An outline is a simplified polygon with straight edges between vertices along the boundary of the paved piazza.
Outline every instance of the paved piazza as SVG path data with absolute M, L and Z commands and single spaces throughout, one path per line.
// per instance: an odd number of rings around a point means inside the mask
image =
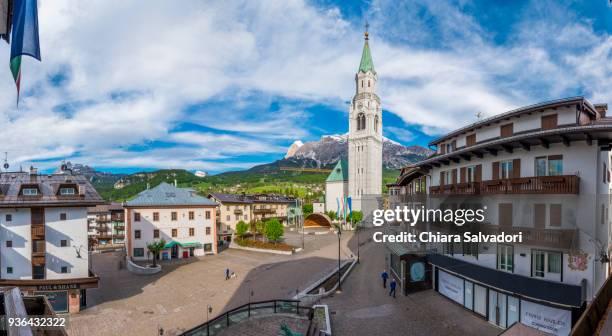
M 337 264 L 337 237 L 333 234 L 305 236 L 306 251 L 290 256 L 267 254 L 228 249 L 217 255 L 163 264 L 163 272 L 153 276 L 139 276 L 117 268 L 121 257 L 115 253 L 95 254 L 92 259 L 94 271 L 101 276 L 100 288 L 88 291 L 88 308 L 72 317 L 68 331 L 70 335 L 156 335 L 158 326 L 164 328 L 166 335 L 175 335 L 205 321 L 207 304 L 214 306 L 211 317 L 248 302 L 250 290 L 254 292 L 252 301 L 288 298 L 328 272 Z M 361 248 L 362 263 L 356 266 L 343 286 L 344 292 L 323 300 L 331 307 L 333 332 L 337 335 L 399 335 L 398 330 L 404 335 L 497 335 L 501 330 L 474 316 L 432 291 L 421 292 L 407 297 L 389 298 L 379 285 L 378 277 L 384 263 L 384 246 L 369 242 Z M 355 247 L 355 237 L 346 232 L 343 236 L 343 251 L 348 251 L 345 246 Z M 301 235 L 289 232 L 286 241 L 301 247 Z M 227 266 L 236 273 L 237 277 L 228 281 L 224 280 L 224 271 Z M 239 329 L 228 329 L 223 335 L 235 334 Z

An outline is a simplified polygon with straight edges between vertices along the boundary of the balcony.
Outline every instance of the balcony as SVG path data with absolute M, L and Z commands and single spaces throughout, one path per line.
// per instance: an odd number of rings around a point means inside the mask
M 275 210 L 273 209 L 268 208 L 264 208 L 262 209 L 253 209 L 253 213 L 256 214 L 270 214 L 275 213 Z
M 579 177 L 575 175 L 561 175 L 559 176 L 540 176 L 490 180 L 479 182 L 472 182 L 429 187 L 430 195 L 435 196 L 462 195 L 513 194 L 579 194 Z
M 243 210 L 241 209 L 235 209 L 233 213 L 236 215 L 241 215 L 243 214 Z
M 520 244 L 545 248 L 558 248 L 568 250 L 578 243 L 578 229 L 543 229 L 524 227 L 502 227 L 495 225 L 481 225 L 481 232 L 484 234 L 501 234 L 502 232 L 509 235 L 522 233 L 523 242 Z

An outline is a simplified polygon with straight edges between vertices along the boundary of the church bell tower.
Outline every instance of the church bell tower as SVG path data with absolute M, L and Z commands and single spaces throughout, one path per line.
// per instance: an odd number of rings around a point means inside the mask
M 369 44 L 369 36 L 366 24 L 365 41 L 358 71 L 355 77 L 356 91 L 350 106 L 349 117 L 349 134 L 348 138 L 349 154 L 349 195 L 352 199 L 352 206 L 353 210 L 361 211 L 365 199 L 381 196 L 382 190 L 382 112 L 380 99 L 376 93 L 377 85 L 377 76 L 372 59 Z

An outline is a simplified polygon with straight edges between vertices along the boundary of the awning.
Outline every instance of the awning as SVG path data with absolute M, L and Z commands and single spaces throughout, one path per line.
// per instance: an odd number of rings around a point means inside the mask
M 177 245 L 183 248 L 189 248 L 191 247 L 198 248 L 202 247 L 202 244 L 198 242 L 192 242 L 182 243 L 175 241 L 170 241 L 172 242 L 168 242 L 164 247 L 164 249 L 168 249 L 173 247 L 173 246 Z
M 497 270 L 438 254 L 430 254 L 427 256 L 430 263 L 441 268 L 492 287 L 529 298 L 543 301 L 554 304 L 577 307 L 581 307 L 582 303 L 582 290 L 580 286 L 542 280 Z
M 405 244 L 394 242 L 386 242 L 386 247 L 394 254 L 401 257 L 410 253 L 409 249 L 405 246 Z

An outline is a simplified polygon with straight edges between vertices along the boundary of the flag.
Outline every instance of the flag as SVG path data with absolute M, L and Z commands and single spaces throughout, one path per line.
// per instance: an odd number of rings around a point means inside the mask
M 350 216 L 352 212 L 352 200 L 350 196 L 348 197 L 347 198 L 348 214 Z
M 336 211 L 337 217 L 340 217 L 340 202 L 338 197 L 336 198 L 337 202 L 337 213 Z
M 38 24 L 37 7 L 37 0 L 15 0 L 13 9 L 11 43 L 10 68 L 12 74 L 17 88 L 17 101 L 18 103 L 21 83 L 21 67 L 22 55 L 31 56 L 39 61 L 41 60 L 40 53 Z

